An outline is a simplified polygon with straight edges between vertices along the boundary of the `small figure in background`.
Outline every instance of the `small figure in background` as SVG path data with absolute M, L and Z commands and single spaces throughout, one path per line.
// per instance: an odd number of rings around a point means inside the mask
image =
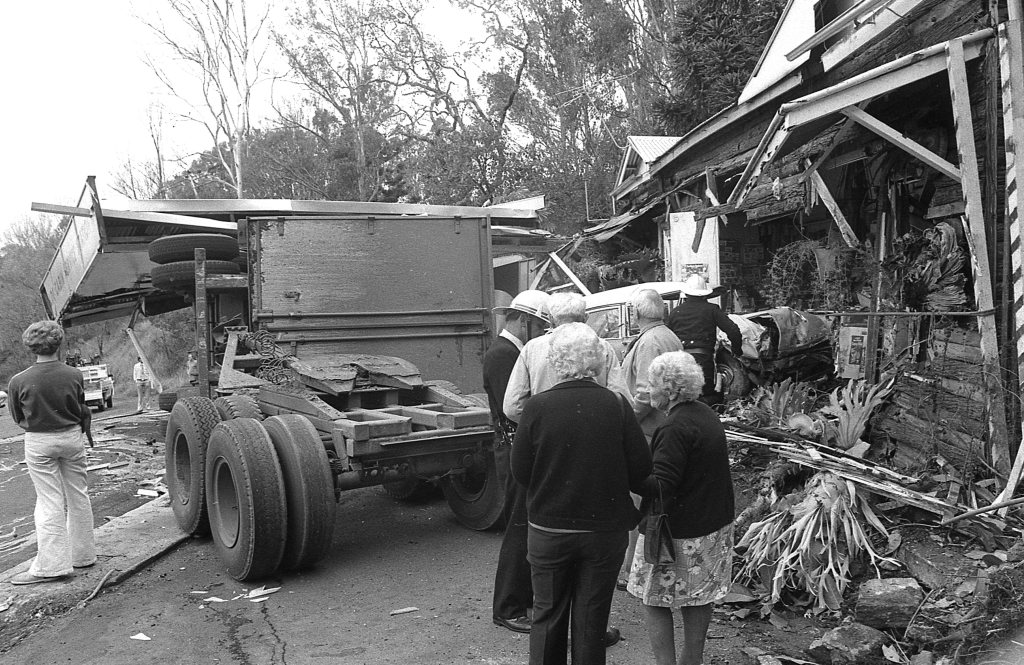
M 137 361 L 133 369 L 133 378 L 136 386 L 138 399 L 136 413 L 140 413 L 144 410 L 149 408 L 150 386 L 151 377 L 144 363 L 142 362 L 141 357 L 137 357 Z
M 198 385 L 198 362 L 195 352 L 190 351 L 187 355 L 186 368 L 190 385 Z

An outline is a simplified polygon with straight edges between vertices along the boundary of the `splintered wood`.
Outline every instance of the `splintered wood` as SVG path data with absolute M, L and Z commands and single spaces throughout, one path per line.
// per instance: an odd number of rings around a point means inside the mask
M 726 436 L 730 442 L 742 445 L 757 445 L 771 450 L 784 459 L 809 468 L 830 472 L 873 493 L 887 497 L 901 505 L 916 507 L 939 516 L 945 521 L 952 522 L 954 517 L 970 519 L 976 516 L 970 514 L 972 506 L 965 506 L 957 501 L 954 492 L 949 492 L 947 500 L 909 488 L 921 482 L 919 478 L 903 474 L 871 461 L 848 455 L 837 449 L 779 432 L 760 430 L 739 423 L 725 422 Z

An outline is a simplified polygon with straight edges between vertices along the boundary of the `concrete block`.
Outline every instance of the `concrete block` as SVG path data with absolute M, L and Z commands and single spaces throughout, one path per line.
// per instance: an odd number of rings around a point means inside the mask
M 883 660 L 882 647 L 888 640 L 887 635 L 874 628 L 855 622 L 842 625 L 830 631 L 810 645 L 808 652 L 815 661 L 824 665 L 875 665 Z
M 858 590 L 857 603 L 855 616 L 857 621 L 866 625 L 883 630 L 891 628 L 905 629 L 923 600 L 925 594 L 915 578 L 892 578 L 890 579 L 870 579 L 861 584 Z

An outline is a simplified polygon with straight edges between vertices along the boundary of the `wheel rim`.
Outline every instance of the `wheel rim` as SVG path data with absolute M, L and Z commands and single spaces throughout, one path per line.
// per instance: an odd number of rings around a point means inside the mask
M 468 502 L 473 501 L 480 497 L 485 488 L 487 476 L 485 469 L 482 469 L 478 463 L 466 469 L 464 473 L 458 474 L 452 474 L 449 478 L 451 488 L 461 500 Z
M 191 459 L 187 439 L 183 432 L 179 431 L 174 440 L 174 465 L 175 483 L 179 491 L 176 491 L 178 502 L 183 505 L 189 504 L 190 494 L 188 490 L 191 484 L 191 476 L 192 470 Z
M 229 466 L 224 458 L 219 457 L 214 461 L 212 489 L 213 500 L 210 506 L 212 522 L 215 527 L 218 539 L 227 548 L 233 547 L 237 543 L 240 529 L 238 496 L 234 479 Z

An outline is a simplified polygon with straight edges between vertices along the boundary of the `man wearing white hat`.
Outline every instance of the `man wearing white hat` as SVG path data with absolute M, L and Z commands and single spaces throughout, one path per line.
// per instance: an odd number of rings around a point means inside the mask
M 698 274 L 691 274 L 685 281 L 681 290 L 685 297 L 673 310 L 669 316 L 667 324 L 680 340 L 685 351 L 691 354 L 703 370 L 705 379 L 701 400 L 713 404 L 721 402 L 721 395 L 715 391 L 716 376 L 714 355 L 717 337 L 716 328 L 725 332 L 737 357 L 742 353 L 742 337 L 738 326 L 716 305 L 708 302 L 708 298 L 718 292 L 719 288 L 709 288 L 706 278 Z
M 504 328 L 485 354 L 483 361 L 483 378 L 493 424 L 496 431 L 495 460 L 500 478 L 505 479 L 505 529 L 496 574 L 493 601 L 493 620 L 495 624 L 516 632 L 530 632 L 530 622 L 527 611 L 533 603 L 530 565 L 518 552 L 525 550 L 528 531 L 524 488 L 516 483 L 509 471 L 509 453 L 515 430 L 515 423 L 506 418 L 502 410 L 502 404 L 512 370 L 526 342 L 545 333 L 549 323 L 547 311 L 548 294 L 535 290 L 527 290 L 518 294 L 507 307 L 496 307 L 494 312 L 505 315 Z

